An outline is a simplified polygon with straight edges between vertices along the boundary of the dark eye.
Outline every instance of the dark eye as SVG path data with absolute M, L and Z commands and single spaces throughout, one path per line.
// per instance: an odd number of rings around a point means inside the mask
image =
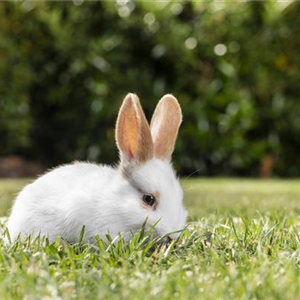
M 148 206 L 153 207 L 155 205 L 156 201 L 156 200 L 154 196 L 150 194 L 144 194 L 143 197 L 143 202 Z

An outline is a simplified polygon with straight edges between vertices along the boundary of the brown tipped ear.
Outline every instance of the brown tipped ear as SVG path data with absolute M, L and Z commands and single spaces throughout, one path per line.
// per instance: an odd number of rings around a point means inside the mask
M 170 159 L 173 152 L 178 132 L 178 130 L 182 120 L 182 115 L 180 106 L 177 100 L 174 96 L 170 95 L 165 95 L 160 101 L 157 106 L 153 115 L 151 122 L 151 132 L 154 145 L 154 156 L 161 159 Z
M 153 157 L 153 144 L 150 130 L 149 125 L 146 119 L 138 98 L 135 94 L 129 93 L 125 98 L 119 112 L 116 125 L 116 142 L 119 149 L 122 163 L 128 163 L 130 162 L 141 163 L 145 162 Z

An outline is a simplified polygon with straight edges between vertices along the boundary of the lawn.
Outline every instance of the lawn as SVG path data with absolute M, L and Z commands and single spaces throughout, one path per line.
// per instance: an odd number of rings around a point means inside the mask
M 99 241 L 98 246 L 61 244 L 60 242 L 50 245 L 40 240 L 6 246 L 0 240 L 0 299 L 131 299 L 292 299 L 298 299 L 300 294 L 300 181 L 273 180 L 269 181 L 222 179 L 191 179 L 182 181 L 185 192 L 185 204 L 189 212 L 189 227 L 181 236 L 179 240 L 167 245 L 157 245 L 154 241 L 144 244 L 142 234 L 137 234 L 128 246 L 122 246 L 121 242 L 108 246 Z M 2 180 L 0 184 L 0 216 L 7 216 L 13 197 L 26 181 L 10 181 Z

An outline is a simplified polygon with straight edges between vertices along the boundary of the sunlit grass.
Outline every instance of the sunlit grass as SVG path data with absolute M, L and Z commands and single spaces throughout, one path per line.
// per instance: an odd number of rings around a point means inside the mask
M 94 246 L 80 243 L 70 245 L 58 239 L 55 244 L 50 244 L 44 239 L 29 240 L 6 246 L 0 243 L 0 299 L 177 299 L 297 299 L 300 292 L 300 241 L 299 237 L 300 225 L 300 181 L 271 181 L 212 179 L 191 179 L 183 182 L 186 196 L 185 203 L 190 215 L 188 229 L 183 232 L 178 240 L 168 244 L 163 244 L 148 238 L 145 232 L 136 233 L 128 245 L 120 238 L 112 244 L 103 242 L 99 238 Z M 10 204 L 17 191 L 24 185 L 25 181 L 0 181 L 0 215 L 7 215 Z
M 0 217 L 3 216 L 7 216 L 13 200 L 24 185 L 30 182 L 29 180 L 17 180 L 7 179 L 3 180 L 4 179 L 0 180 Z

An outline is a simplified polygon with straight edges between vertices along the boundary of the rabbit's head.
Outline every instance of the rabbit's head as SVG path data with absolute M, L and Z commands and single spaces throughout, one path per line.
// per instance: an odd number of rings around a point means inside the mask
M 154 230 L 159 235 L 163 235 L 181 230 L 185 227 L 187 214 L 183 206 L 183 192 L 178 179 L 171 165 L 171 157 L 174 147 L 179 127 L 182 120 L 181 108 L 176 98 L 171 95 L 165 95 L 158 104 L 152 118 L 150 127 L 147 121 L 138 98 L 135 94 L 128 94 L 125 98 L 119 112 L 116 127 L 116 140 L 120 155 L 120 172 L 125 179 L 126 185 L 122 190 L 124 202 L 122 206 L 125 207 L 131 219 L 131 227 L 138 226 L 147 219 L 147 225 L 151 226 L 157 222 Z M 172 233 L 169 237 L 176 238 L 179 233 Z

